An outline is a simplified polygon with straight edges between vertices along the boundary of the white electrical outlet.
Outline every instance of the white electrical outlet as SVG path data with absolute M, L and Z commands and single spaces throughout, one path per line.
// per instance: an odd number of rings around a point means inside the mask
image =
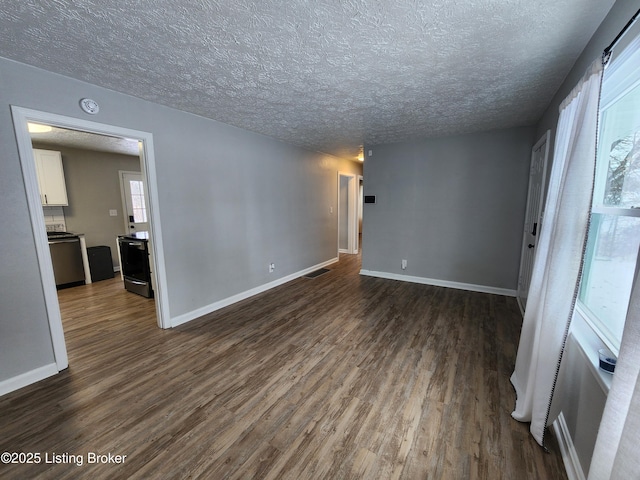
M 273 273 L 275 270 L 275 265 L 274 263 L 270 263 L 269 266 L 269 273 Z
M 407 261 L 406 259 L 402 259 L 401 263 L 401 267 L 404 271 L 407 267 Z

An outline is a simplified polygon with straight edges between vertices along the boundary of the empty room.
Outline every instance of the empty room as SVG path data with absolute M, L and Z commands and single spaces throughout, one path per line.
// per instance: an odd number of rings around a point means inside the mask
M 354 0 L 341 1 L 135 0 L 0 2 L 0 181 L 3 205 L 0 238 L 0 478 L 405 479 L 637 479 L 640 436 L 640 261 L 640 0 L 615 0 L 430 2 Z

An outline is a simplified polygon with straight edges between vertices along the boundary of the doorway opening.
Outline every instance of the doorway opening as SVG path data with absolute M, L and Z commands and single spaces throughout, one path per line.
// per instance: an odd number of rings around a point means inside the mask
M 165 290 L 166 280 L 160 224 L 158 213 L 157 187 L 153 149 L 153 138 L 150 133 L 69 117 L 12 106 L 12 114 L 27 197 L 30 219 L 34 236 L 36 249 L 56 364 L 59 371 L 68 367 L 68 360 L 61 315 L 48 240 L 47 231 L 36 171 L 32 140 L 28 127 L 29 122 L 82 134 L 89 134 L 133 141 L 137 144 L 141 175 L 143 180 L 144 195 L 147 200 L 149 227 L 149 248 L 153 274 L 152 279 L 156 293 L 155 298 L 155 307 L 157 323 L 160 328 L 170 328 L 168 301 Z
M 149 230 L 148 213 L 147 203 L 145 198 L 144 179 L 141 172 L 119 170 L 120 189 L 125 233 L 131 235 Z
M 537 240 L 539 234 L 543 212 L 543 208 L 548 156 L 550 131 L 547 131 L 532 149 L 529 182 L 526 212 L 522 243 L 517 295 L 518 304 L 523 316 L 525 312 L 535 256 Z
M 359 237 L 359 203 L 358 198 L 359 186 L 358 175 L 342 172 L 338 172 L 338 252 L 348 254 L 357 254 L 359 245 L 358 243 Z
M 357 210 L 357 219 L 358 225 L 357 229 L 356 242 L 357 240 L 356 249 L 357 251 L 361 252 L 362 248 L 363 217 L 364 197 L 364 183 L 362 175 L 358 175 L 358 187 Z

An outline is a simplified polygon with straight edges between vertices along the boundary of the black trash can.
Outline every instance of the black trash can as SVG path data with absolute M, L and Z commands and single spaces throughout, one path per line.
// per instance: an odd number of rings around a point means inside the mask
M 114 273 L 111 255 L 111 251 L 109 246 L 95 246 L 87 248 L 87 253 L 89 264 L 92 282 L 95 282 L 107 279 L 114 278 Z

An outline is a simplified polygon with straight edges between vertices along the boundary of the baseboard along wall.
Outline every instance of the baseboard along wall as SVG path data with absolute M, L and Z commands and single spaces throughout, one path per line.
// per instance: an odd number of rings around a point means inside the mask
M 409 282 L 457 289 L 476 292 L 493 294 L 512 297 L 516 297 L 516 290 L 480 285 L 457 282 L 421 277 L 405 275 L 363 269 L 359 272 L 362 275 Z
M 312 272 L 337 262 L 338 258 L 336 257 L 326 261 L 270 282 L 213 303 L 187 313 L 171 318 L 171 327 L 175 327 L 196 319 L 220 309 L 286 283 Z

